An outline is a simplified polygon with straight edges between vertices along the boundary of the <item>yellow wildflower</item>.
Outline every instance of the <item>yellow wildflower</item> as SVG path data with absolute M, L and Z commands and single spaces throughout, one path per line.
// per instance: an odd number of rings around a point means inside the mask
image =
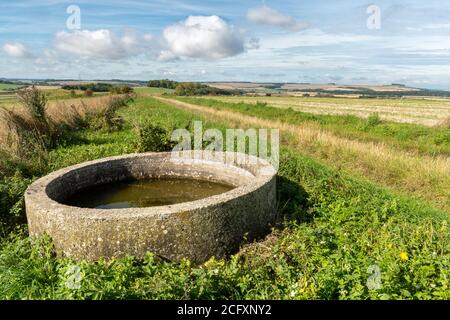
M 409 260 L 409 258 L 407 252 L 401 252 L 399 256 L 401 257 L 399 258 L 403 261 L 405 261 Z

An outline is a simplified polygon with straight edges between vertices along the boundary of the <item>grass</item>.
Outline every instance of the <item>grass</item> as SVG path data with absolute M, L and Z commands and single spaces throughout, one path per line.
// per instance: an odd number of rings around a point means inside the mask
M 21 87 L 21 86 L 14 84 L 12 84 L 0 83 L 0 91 L 8 91 L 15 90 Z
M 441 155 L 450 156 L 450 132 L 447 127 L 437 128 L 430 128 L 425 126 L 412 124 L 405 124 L 389 122 L 382 122 L 370 123 L 370 116 L 367 120 L 353 116 L 319 115 L 297 111 L 293 109 L 280 109 L 261 103 L 255 105 L 250 103 L 237 103 L 223 102 L 223 97 L 210 99 L 202 98 L 181 97 L 176 99 L 186 102 L 198 105 L 211 107 L 216 109 L 237 111 L 243 114 L 252 116 L 257 114 L 259 118 L 270 119 L 275 119 L 289 124 L 300 125 L 316 125 L 323 129 L 327 130 L 340 137 L 367 142 L 372 142 L 383 143 L 412 153 L 433 155 Z
M 403 123 L 415 123 L 430 126 L 434 126 L 444 119 L 450 116 L 450 100 L 414 99 L 365 99 L 343 98 L 313 97 L 218 97 L 217 99 L 224 102 L 255 104 L 259 102 L 267 103 L 271 106 L 283 109 L 291 108 L 297 111 L 301 111 L 316 114 L 352 115 L 364 118 L 375 112 L 378 113 L 383 120 Z
M 251 299 L 450 299 L 449 277 L 450 257 L 448 224 L 450 220 L 447 212 L 434 208 L 425 202 L 394 194 L 378 185 L 332 168 L 286 144 L 282 147 L 278 188 L 280 202 L 286 221 L 264 241 L 244 246 L 240 252 L 226 261 L 211 260 L 200 266 L 193 266 L 187 260 L 179 264 L 161 261 L 149 253 L 143 261 L 130 257 L 107 262 L 87 263 L 54 258 L 51 243 L 45 238 L 31 245 L 24 231 L 15 231 L 0 243 L 0 298 L 7 299 Z M 134 124 L 149 122 L 168 127 L 181 127 L 195 119 L 204 120 L 205 129 L 215 127 L 222 130 L 235 124 L 226 118 L 214 119 L 209 114 L 183 110 L 151 98 L 141 98 L 118 112 L 126 120 L 122 131 L 110 133 L 88 130 L 74 132 L 73 141 L 50 152 L 48 171 L 76 163 L 112 155 L 133 152 L 138 133 Z M 381 289 L 369 290 L 366 284 L 375 265 L 381 272 Z M 70 289 L 67 285 L 75 266 L 79 268 L 80 289 Z M 18 189 L 24 188 L 17 182 L 8 182 Z M 15 209 L 20 214 L 20 205 Z
M 237 126 L 254 127 L 279 128 L 284 134 L 290 146 L 304 153 L 321 160 L 331 166 L 369 179 L 396 191 L 422 198 L 443 209 L 450 210 L 450 162 L 448 157 L 442 156 L 433 157 L 426 155 L 420 155 L 403 152 L 397 148 L 381 143 L 360 141 L 341 137 L 333 132 L 325 130 L 316 123 L 306 122 L 296 125 L 291 124 L 296 115 L 284 118 L 282 113 L 279 117 L 272 110 L 267 111 L 265 106 L 255 110 L 238 105 L 226 105 L 212 101 L 208 107 L 181 102 L 177 100 L 198 102 L 199 100 L 183 98 L 176 100 L 164 100 L 173 105 L 199 113 L 208 114 L 208 116 L 217 119 L 225 119 Z M 299 114 L 300 119 L 305 114 Z M 334 116 L 330 121 L 335 121 Z
M 175 91 L 173 89 L 169 89 L 152 87 L 137 87 L 139 88 L 134 88 L 134 91 L 138 94 L 145 96 L 146 95 L 156 95 L 171 94 Z

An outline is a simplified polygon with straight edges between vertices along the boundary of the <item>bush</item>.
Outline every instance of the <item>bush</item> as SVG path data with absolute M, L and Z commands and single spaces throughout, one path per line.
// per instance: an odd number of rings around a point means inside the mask
M 212 96 L 221 95 L 226 95 L 239 94 L 242 92 L 238 91 L 225 90 L 198 83 L 186 82 L 188 83 L 181 83 L 176 86 L 175 91 L 175 95 L 182 96 L 201 96 L 208 95 Z
M 378 113 L 371 113 L 367 119 L 367 126 L 371 127 L 379 125 L 382 122 L 380 118 Z
M 113 94 L 130 94 L 134 93 L 134 89 L 132 87 L 126 86 L 117 86 L 112 88 L 111 88 L 110 92 Z
M 18 93 L 18 98 L 20 102 L 30 113 L 35 120 L 40 124 L 46 126 L 48 125 L 46 116 L 47 96 L 39 90 L 34 86 L 30 89 L 20 90 Z
M 34 87 L 29 89 L 21 90 L 18 94 L 19 100 L 24 107 L 21 109 L 10 109 L 2 108 L 0 116 L 2 129 L 5 136 L 1 141 L 0 152 L 6 155 L 6 159 L 2 159 L 3 165 L 8 162 L 12 163 L 30 174 L 38 173 L 45 169 L 48 150 L 56 145 L 59 137 L 61 136 L 60 127 L 56 125 L 46 115 L 47 99 L 45 95 L 39 90 Z
M 93 90 L 89 89 L 85 90 L 85 96 L 88 97 L 92 97 L 94 93 Z
M 148 82 L 148 87 L 164 88 L 169 89 L 174 89 L 177 87 L 178 83 L 178 82 L 165 79 L 166 80 L 152 80 Z
M 6 177 L 0 180 L 0 236 L 3 237 L 14 227 L 25 222 L 23 195 L 26 189 L 31 182 L 31 180 L 23 177 L 20 172 L 17 171 L 12 177 Z
M 175 143 L 171 141 L 171 129 L 170 131 L 164 127 L 150 122 L 145 122 L 139 126 L 138 131 L 138 139 L 136 143 L 136 152 L 162 152 L 171 151 L 175 145 Z
M 127 106 L 128 102 L 132 99 L 130 96 L 124 96 L 120 97 L 112 97 L 108 102 L 103 113 L 93 112 L 87 112 L 85 120 L 89 129 L 97 131 L 98 130 L 102 130 L 110 132 L 121 130 L 123 127 L 124 122 L 122 117 L 117 114 L 118 109 L 122 107 Z

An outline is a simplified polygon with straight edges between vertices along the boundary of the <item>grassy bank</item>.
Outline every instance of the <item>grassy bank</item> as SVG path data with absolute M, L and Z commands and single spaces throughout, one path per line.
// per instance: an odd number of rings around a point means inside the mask
M 209 118 L 219 119 L 225 119 L 234 125 L 246 127 L 262 127 L 279 128 L 284 134 L 285 142 L 305 154 L 323 161 L 334 168 L 348 171 L 354 175 L 367 178 L 372 181 L 399 192 L 422 198 L 439 207 L 450 210 L 450 161 L 448 157 L 443 155 L 435 156 L 416 154 L 382 142 L 367 141 L 342 137 L 331 130 L 327 130 L 317 123 L 309 122 L 291 123 L 296 115 L 295 111 L 291 117 L 283 118 L 282 114 L 278 117 L 275 109 L 266 111 L 267 106 L 262 106 L 258 109 L 251 106 L 230 105 L 211 100 L 178 98 L 178 100 L 166 99 L 167 103 L 201 114 L 208 114 Z M 198 102 L 200 104 L 187 103 L 182 101 Z M 311 115 L 300 114 L 299 118 L 303 116 L 310 117 Z M 340 121 L 332 117 L 330 121 Z M 208 106 L 208 101 L 211 102 L 212 107 Z
M 51 243 L 44 239 L 32 246 L 27 239 L 25 232 L 15 231 L 2 241 L 0 252 L 0 298 L 21 298 L 44 299 L 58 298 L 89 299 L 355 299 L 450 299 L 449 275 L 450 259 L 448 223 L 450 219 L 448 213 L 436 209 L 424 202 L 396 195 L 364 179 L 357 179 L 342 171 L 334 169 L 286 144 L 281 153 L 280 174 L 278 188 L 281 213 L 285 218 L 277 229 L 264 241 L 243 247 L 241 251 L 227 261 L 211 260 L 200 266 L 193 266 L 187 261 L 180 264 L 162 262 L 149 253 L 143 261 L 130 258 L 92 264 L 84 262 L 79 263 L 81 280 L 79 289 L 69 289 L 68 284 L 75 262 L 54 258 Z M 47 171 L 83 161 L 135 151 L 139 137 L 135 126 L 147 122 L 166 128 L 185 126 L 195 119 L 204 120 L 205 129 L 213 127 L 224 129 L 234 124 L 225 119 L 212 119 L 209 114 L 201 114 L 179 109 L 151 98 L 142 98 L 117 111 L 125 121 L 123 129 L 110 133 L 88 129 L 77 132 L 72 142 L 50 151 Z M 380 287 L 376 290 L 368 290 L 367 281 L 372 279 L 374 267 L 380 270 Z M 17 189 L 29 183 L 17 176 Z M 14 213 L 23 216 L 23 209 L 17 204 Z

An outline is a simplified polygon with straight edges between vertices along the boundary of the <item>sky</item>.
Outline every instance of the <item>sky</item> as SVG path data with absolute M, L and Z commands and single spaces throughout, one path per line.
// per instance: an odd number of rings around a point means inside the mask
M 234 81 L 355 84 L 383 84 L 400 83 L 416 87 L 450 90 L 450 1 L 396 0 L 286 0 L 282 1 L 226 0 L 191 1 L 185 0 L 99 0 L 95 1 L 77 0 L 70 1 L 54 0 L 0 0 L 0 78 L 55 79 L 110 79 L 143 80 L 167 78 L 182 81 Z

